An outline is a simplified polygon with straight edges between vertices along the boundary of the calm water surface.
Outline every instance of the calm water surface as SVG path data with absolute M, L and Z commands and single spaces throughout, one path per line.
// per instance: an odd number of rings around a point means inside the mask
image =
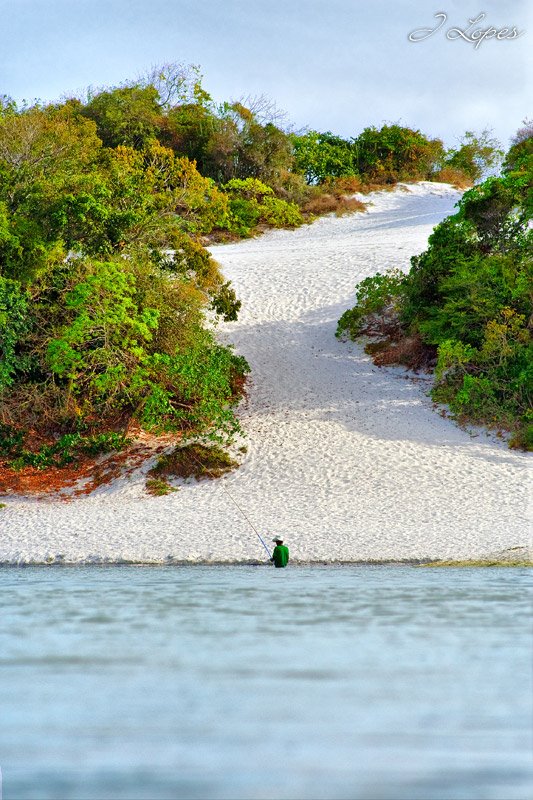
M 268 567 L 197 567 L 5 568 L 0 570 L 1 604 L 0 667 L 1 685 L 0 748 L 5 798 L 65 800 L 114 799 L 330 798 L 344 800 L 524 800 L 533 795 L 531 636 L 531 572 L 524 569 L 431 569 L 387 566 L 267 568 Z

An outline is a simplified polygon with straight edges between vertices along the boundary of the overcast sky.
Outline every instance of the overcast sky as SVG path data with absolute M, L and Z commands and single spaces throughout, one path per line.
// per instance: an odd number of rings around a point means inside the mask
M 526 0 L 291 0 L 0 0 L 2 43 L 0 53 L 0 92 L 18 99 L 51 101 L 89 86 L 116 85 L 141 74 L 155 64 L 172 61 L 198 64 L 204 76 L 204 87 L 218 101 L 265 93 L 286 111 L 294 126 L 328 130 L 346 136 L 357 135 L 365 126 L 394 121 L 442 138 L 451 146 L 466 129 L 492 128 L 505 146 L 525 116 L 532 116 L 531 101 L 533 23 Z M 446 38 L 451 28 L 468 29 L 468 19 L 485 12 L 486 16 L 474 28 L 510 29 L 525 33 L 518 38 L 484 40 L 478 48 L 457 34 L 455 39 Z M 432 29 L 442 21 L 442 27 L 422 42 L 409 42 L 408 34 L 420 28 Z

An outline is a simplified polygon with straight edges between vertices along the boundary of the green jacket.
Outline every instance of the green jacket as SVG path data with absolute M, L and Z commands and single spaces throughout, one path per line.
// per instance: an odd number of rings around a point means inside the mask
M 283 545 L 276 545 L 273 551 L 271 560 L 273 561 L 276 568 L 281 568 L 286 566 L 289 560 L 289 551 L 287 546 Z

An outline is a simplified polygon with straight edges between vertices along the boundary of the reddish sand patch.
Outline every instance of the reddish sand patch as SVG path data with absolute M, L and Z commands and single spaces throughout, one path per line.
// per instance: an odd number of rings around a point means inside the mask
M 133 443 L 121 451 L 98 456 L 81 456 L 75 463 L 62 467 L 49 467 L 42 469 L 27 467 L 20 470 L 13 470 L 4 462 L 0 462 L 0 496 L 13 495 L 23 495 L 43 498 L 52 496 L 67 501 L 80 495 L 88 495 L 97 488 L 129 475 L 141 467 L 146 460 L 161 452 L 179 440 L 175 435 L 156 436 L 136 431 L 136 437 Z

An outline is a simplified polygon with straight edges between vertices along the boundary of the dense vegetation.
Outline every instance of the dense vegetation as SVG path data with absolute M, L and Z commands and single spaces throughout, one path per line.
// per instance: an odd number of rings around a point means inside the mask
M 304 173 L 309 183 L 322 184 L 336 178 L 359 177 L 361 188 L 369 184 L 374 185 L 393 184 L 399 181 L 418 180 L 440 180 L 466 186 L 478 180 L 488 170 L 496 165 L 501 154 L 496 140 L 492 138 L 488 130 L 476 135 L 472 132 L 466 132 L 458 147 L 446 150 L 440 139 L 429 139 L 419 131 L 393 124 L 383 125 L 381 129 L 367 128 L 358 136 L 347 140 L 329 133 L 310 132 L 293 138 L 297 168 Z
M 80 103 L 69 101 L 58 106 L 18 108 L 4 102 L 0 117 L 0 455 L 15 465 L 63 465 L 81 452 L 94 452 L 120 446 L 133 419 L 146 430 L 210 435 L 228 440 L 239 428 L 232 407 L 237 403 L 247 362 L 216 342 L 207 316 L 235 319 L 240 305 L 209 254 L 194 237 L 194 231 L 210 231 L 214 216 L 228 214 L 229 199 L 190 162 L 154 139 L 124 143 L 105 148 L 97 126 Z
M 208 436 L 227 443 L 239 429 L 234 409 L 242 392 L 248 366 L 245 360 L 217 342 L 212 322 L 236 319 L 241 304 L 204 246 L 207 240 L 250 236 L 268 226 L 295 227 L 318 213 L 351 211 L 365 207 L 350 194 L 399 180 L 441 177 L 448 168 L 448 179 L 473 180 L 495 154 L 488 139 L 468 134 L 457 150 L 445 152 L 441 142 L 397 125 L 368 128 L 355 138 L 346 141 L 329 133 L 286 131 L 274 106 L 262 99 L 216 104 L 202 86 L 198 68 L 170 64 L 136 81 L 53 104 L 17 105 L 7 97 L 0 100 L 0 460 L 15 466 L 62 466 L 84 453 L 93 454 L 124 446 L 131 426 L 154 432 L 169 431 L 187 437 Z
M 432 397 L 437 401 L 446 403 L 459 418 L 513 431 L 511 446 L 533 449 L 533 413 L 531 407 L 533 380 L 532 352 L 533 300 L 531 244 L 533 137 L 530 127 L 519 132 L 505 160 L 501 176 L 489 178 L 465 193 L 458 205 L 458 211 L 435 228 L 425 252 L 412 258 L 410 273 L 391 271 L 364 280 L 356 288 L 358 304 L 339 320 L 338 335 L 348 334 L 352 339 L 364 332 L 376 335 L 383 341 L 370 347 L 379 363 L 404 363 L 412 367 L 428 363 L 435 367 L 436 382 Z

